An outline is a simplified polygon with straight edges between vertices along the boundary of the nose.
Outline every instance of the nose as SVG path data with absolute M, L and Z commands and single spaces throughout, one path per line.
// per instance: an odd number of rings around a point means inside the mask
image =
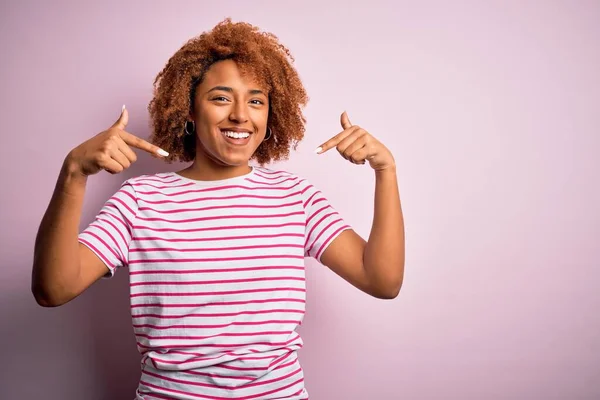
M 248 111 L 245 103 L 239 101 L 234 103 L 230 114 L 229 119 L 234 122 L 241 123 L 247 122 L 248 120 Z

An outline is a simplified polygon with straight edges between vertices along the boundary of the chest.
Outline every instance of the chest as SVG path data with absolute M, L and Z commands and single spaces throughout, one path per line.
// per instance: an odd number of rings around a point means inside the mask
M 261 267 L 294 267 L 303 266 L 306 222 L 302 202 L 294 196 L 283 196 L 272 198 L 258 195 L 233 193 L 229 196 L 189 198 L 185 199 L 170 198 L 168 202 L 158 200 L 141 202 L 134 226 L 129 249 L 129 268 L 133 271 L 163 270 L 180 271 L 214 270 L 223 272 L 251 268 L 259 272 Z

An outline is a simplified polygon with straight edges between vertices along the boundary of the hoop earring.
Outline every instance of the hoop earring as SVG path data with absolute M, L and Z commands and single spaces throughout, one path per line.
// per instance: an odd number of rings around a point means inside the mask
M 264 141 L 269 140 L 271 138 L 272 134 L 272 129 L 271 131 L 270 127 L 267 127 L 267 136 L 262 140 Z
M 194 134 L 195 130 L 195 125 L 194 121 L 186 121 L 184 125 L 184 131 L 186 135 L 190 136 Z M 188 127 L 190 123 L 192 124 L 192 127 L 191 132 L 188 128 Z

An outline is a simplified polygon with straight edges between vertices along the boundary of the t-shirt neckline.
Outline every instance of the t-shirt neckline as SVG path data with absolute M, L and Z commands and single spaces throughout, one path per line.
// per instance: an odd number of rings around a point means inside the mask
M 213 186 L 217 186 L 228 185 L 242 182 L 253 176 L 254 176 L 256 168 L 251 166 L 251 170 L 246 174 L 230 178 L 219 180 L 197 180 L 185 177 L 181 175 L 176 172 L 170 172 L 174 177 L 184 182 L 192 183 L 198 186 L 209 187 Z

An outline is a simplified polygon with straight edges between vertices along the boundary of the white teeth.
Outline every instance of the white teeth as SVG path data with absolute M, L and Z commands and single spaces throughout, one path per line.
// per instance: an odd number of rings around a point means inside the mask
M 224 134 L 229 137 L 239 139 L 244 139 L 250 136 L 251 135 L 247 132 L 241 132 L 225 131 Z

